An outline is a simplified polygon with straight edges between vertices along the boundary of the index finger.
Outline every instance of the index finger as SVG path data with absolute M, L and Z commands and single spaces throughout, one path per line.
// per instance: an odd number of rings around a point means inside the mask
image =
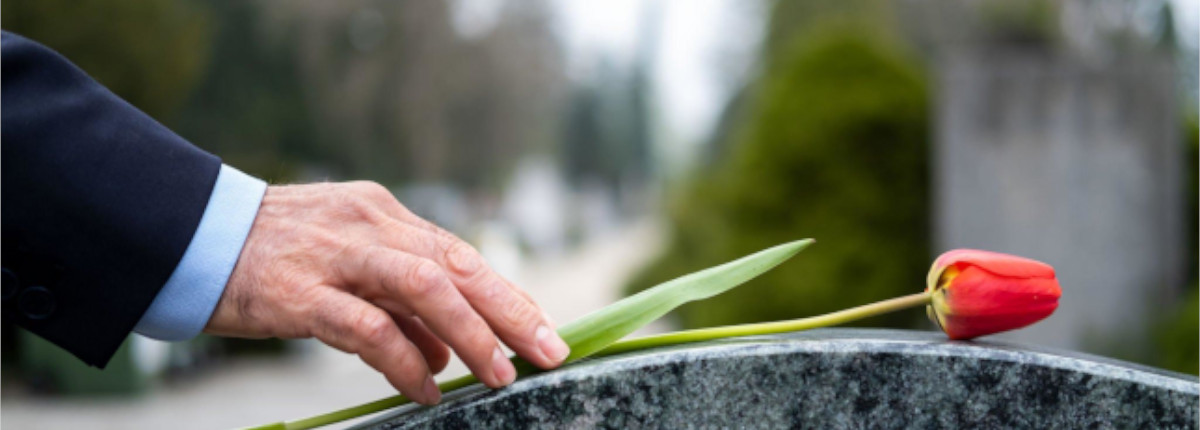
M 389 246 L 432 260 L 444 268 L 461 294 L 505 343 L 517 353 L 539 367 L 550 368 L 560 365 L 569 353 L 569 348 L 554 330 L 554 326 L 541 308 L 526 294 L 490 268 L 479 253 L 471 246 L 449 233 L 435 234 L 421 228 L 397 222 L 380 240 Z
M 344 280 L 360 287 L 360 293 L 373 300 L 392 299 L 401 301 L 421 319 L 429 329 L 452 348 L 479 379 L 490 387 L 497 388 L 511 383 L 516 375 L 515 368 L 499 348 L 499 341 L 483 319 L 466 301 L 437 264 L 421 257 L 382 247 L 369 246 L 347 252 L 345 261 L 339 264 Z

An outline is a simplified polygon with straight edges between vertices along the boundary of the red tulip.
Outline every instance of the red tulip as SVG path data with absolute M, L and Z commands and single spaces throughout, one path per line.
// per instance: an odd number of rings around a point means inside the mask
M 1052 267 L 1042 262 L 1011 255 L 978 250 L 960 249 L 947 252 L 936 259 L 929 274 L 926 292 L 932 292 L 932 300 L 927 309 L 930 317 L 952 339 L 968 339 L 1025 327 L 1049 316 L 1057 308 L 1061 290 Z

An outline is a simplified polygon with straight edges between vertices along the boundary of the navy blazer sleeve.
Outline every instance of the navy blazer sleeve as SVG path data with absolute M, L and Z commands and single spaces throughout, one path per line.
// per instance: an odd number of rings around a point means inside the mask
M 149 306 L 178 264 L 202 217 L 221 165 L 220 159 L 197 148 L 104 88 L 58 53 L 20 36 L 4 32 L 0 44 L 0 118 L 0 201 L 3 280 L 2 317 L 66 349 L 90 365 L 103 367 Z

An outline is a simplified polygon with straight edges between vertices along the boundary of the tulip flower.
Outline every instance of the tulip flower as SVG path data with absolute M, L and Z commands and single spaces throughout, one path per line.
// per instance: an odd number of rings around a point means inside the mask
M 931 293 L 931 302 L 927 307 L 928 316 L 952 339 L 968 339 L 1024 327 L 1046 318 L 1057 308 L 1061 290 L 1053 268 L 1045 263 L 1017 256 L 985 251 L 961 249 L 945 253 L 935 261 L 928 276 L 926 293 Z
M 930 314 L 951 339 L 967 339 L 1026 326 L 1046 317 L 1056 309 L 1060 291 L 1052 268 L 1044 263 L 1009 255 L 973 250 L 956 250 L 945 253 L 936 260 L 929 276 L 927 289 L 922 292 L 817 316 L 785 321 L 738 325 L 673 332 L 624 341 L 619 339 L 685 303 L 711 297 L 745 282 L 790 258 L 814 241 L 802 240 L 780 245 L 734 261 L 669 281 L 617 302 L 565 325 L 558 332 L 572 349 L 567 362 L 590 356 L 599 357 L 658 347 L 725 338 L 791 332 L 831 326 L 912 307 L 927 306 Z M 399 395 L 324 414 L 289 422 L 278 422 L 256 427 L 265 430 L 298 430 L 327 425 L 409 403 L 406 397 Z M 439 389 L 446 393 L 478 382 L 471 374 L 438 384 Z M 527 362 L 514 358 L 519 376 L 540 371 Z

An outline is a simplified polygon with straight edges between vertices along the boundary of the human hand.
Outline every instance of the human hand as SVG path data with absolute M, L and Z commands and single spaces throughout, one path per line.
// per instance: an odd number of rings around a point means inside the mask
M 316 338 L 333 347 L 356 355 L 379 372 L 400 392 L 417 402 L 434 405 L 441 397 L 431 375 L 446 367 L 451 347 L 481 382 L 495 389 L 513 382 L 517 371 L 499 347 L 499 339 L 523 358 L 544 369 L 560 365 L 570 350 L 558 336 L 551 321 L 527 294 L 491 270 L 473 247 L 404 208 L 383 186 L 368 181 L 268 187 L 252 228 L 222 296 L 206 328 L 207 333 L 235 337 Z

